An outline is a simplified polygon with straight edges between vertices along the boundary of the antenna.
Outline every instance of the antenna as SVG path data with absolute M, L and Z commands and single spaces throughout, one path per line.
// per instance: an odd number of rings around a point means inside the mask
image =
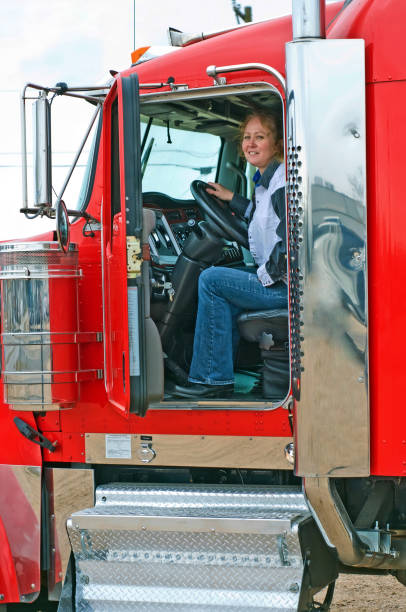
M 236 0 L 232 0 L 232 8 L 235 14 L 237 20 L 237 24 L 241 23 L 240 22 L 241 18 L 243 22 L 247 23 L 252 22 L 252 8 L 251 6 L 247 6 L 242 10 L 241 4 L 237 3 L 237 1 Z
M 136 0 L 133 0 L 133 49 L 136 49 L 136 41 L 135 43 L 136 35 L 136 30 L 135 11 L 135 4 Z

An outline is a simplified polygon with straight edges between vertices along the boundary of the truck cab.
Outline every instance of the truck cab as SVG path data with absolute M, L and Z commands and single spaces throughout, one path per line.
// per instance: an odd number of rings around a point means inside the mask
M 386 93 L 389 82 L 374 73 L 382 51 L 371 23 L 382 13 L 376 2 L 323 3 L 295 0 L 294 15 L 195 39 L 184 33 L 171 33 L 179 49 L 144 62 L 139 53 L 130 69 L 117 73 L 105 88 L 27 85 L 22 94 L 23 119 L 27 100 L 35 90 L 36 191 L 33 205 L 25 195 L 21 213 L 56 218 L 56 230 L 43 236 L 0 244 L 2 391 L 0 418 L 8 437 L 0 453 L 2 488 L 21 501 L 19 513 L 10 512 L 6 497 L 0 498 L 0 533 L 3 555 L 0 572 L 4 603 L 31 602 L 44 597 L 60 609 L 139 609 L 215 610 L 226 605 L 232 609 L 291 610 L 328 609 L 339 572 L 390 572 L 405 581 L 403 436 L 385 423 L 383 397 L 393 397 L 387 371 L 396 358 L 380 342 L 391 330 L 387 317 L 378 324 L 374 313 L 383 307 L 375 281 L 382 235 L 377 219 L 396 218 L 397 205 L 382 212 L 384 193 L 397 193 L 393 168 L 388 163 L 385 182 L 376 170 L 378 155 L 372 137 L 387 151 L 390 146 L 376 135 L 376 104 L 401 114 L 396 98 Z M 240 156 L 239 127 L 245 116 L 256 109 L 278 113 L 285 130 L 288 310 L 249 311 L 240 315 L 234 390 L 226 397 L 179 398 L 176 387 L 186 382 L 192 354 L 200 272 L 210 266 L 256 269 L 248 248 L 246 222 L 206 192 L 207 181 L 219 182 L 238 195 L 251 198 L 254 169 Z M 78 204 L 64 199 L 64 187 L 53 202 L 51 187 L 50 98 L 55 95 L 78 96 L 94 106 L 93 141 Z M 402 6 L 393 0 L 386 19 L 401 22 Z M 401 248 L 401 234 L 392 235 L 389 258 Z M 325 603 L 317 604 L 313 597 L 326 586 Z

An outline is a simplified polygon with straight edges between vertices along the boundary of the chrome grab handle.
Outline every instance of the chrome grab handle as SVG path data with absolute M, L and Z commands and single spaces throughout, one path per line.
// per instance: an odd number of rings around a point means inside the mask
M 279 71 L 272 67 L 262 63 L 246 63 L 244 64 L 239 64 L 226 66 L 222 66 L 218 67 L 214 65 L 208 66 L 206 70 L 208 76 L 212 77 L 218 82 L 216 78 L 218 74 L 222 73 L 242 71 L 249 70 L 260 70 L 268 73 L 274 76 L 282 87 L 284 93 L 286 94 L 286 82 L 284 78 Z

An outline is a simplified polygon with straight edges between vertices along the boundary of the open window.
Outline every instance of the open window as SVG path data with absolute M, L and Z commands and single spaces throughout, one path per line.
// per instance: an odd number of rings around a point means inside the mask
M 186 382 L 192 355 L 197 307 L 197 284 L 201 271 L 211 265 L 253 269 L 255 265 L 245 240 L 218 225 L 217 220 L 193 195 L 190 184 L 195 180 L 217 181 L 240 195 L 250 198 L 253 190 L 252 176 L 256 170 L 244 161 L 240 148 L 240 125 L 245 116 L 254 110 L 271 110 L 283 116 L 283 103 L 279 93 L 273 87 L 262 84 L 257 85 L 213 88 L 184 93 L 147 94 L 141 98 L 141 122 L 143 138 L 142 167 L 143 208 L 155 211 L 156 225 L 149 237 L 152 279 L 151 316 L 159 331 L 163 349 L 165 369 L 165 397 L 159 407 L 178 406 L 182 400 L 171 394 L 177 383 Z M 287 311 L 270 313 L 243 313 L 239 322 L 241 337 L 235 364 L 235 390 L 231 397 L 221 401 L 204 400 L 203 405 L 215 407 L 275 407 L 284 401 L 289 392 L 289 336 Z

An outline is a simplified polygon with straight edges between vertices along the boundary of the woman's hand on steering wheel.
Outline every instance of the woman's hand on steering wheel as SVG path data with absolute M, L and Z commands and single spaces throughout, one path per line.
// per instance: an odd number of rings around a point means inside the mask
M 200 180 L 194 180 L 190 185 L 191 192 L 204 217 L 216 230 L 216 232 L 230 240 L 235 241 L 248 249 L 248 239 L 247 224 L 245 219 L 235 214 L 222 198 L 217 195 L 209 193 L 214 190 L 210 185 Z
M 218 183 L 208 182 L 210 188 L 206 188 L 207 193 L 216 197 L 224 201 L 230 202 L 234 196 L 233 192 L 222 185 Z

